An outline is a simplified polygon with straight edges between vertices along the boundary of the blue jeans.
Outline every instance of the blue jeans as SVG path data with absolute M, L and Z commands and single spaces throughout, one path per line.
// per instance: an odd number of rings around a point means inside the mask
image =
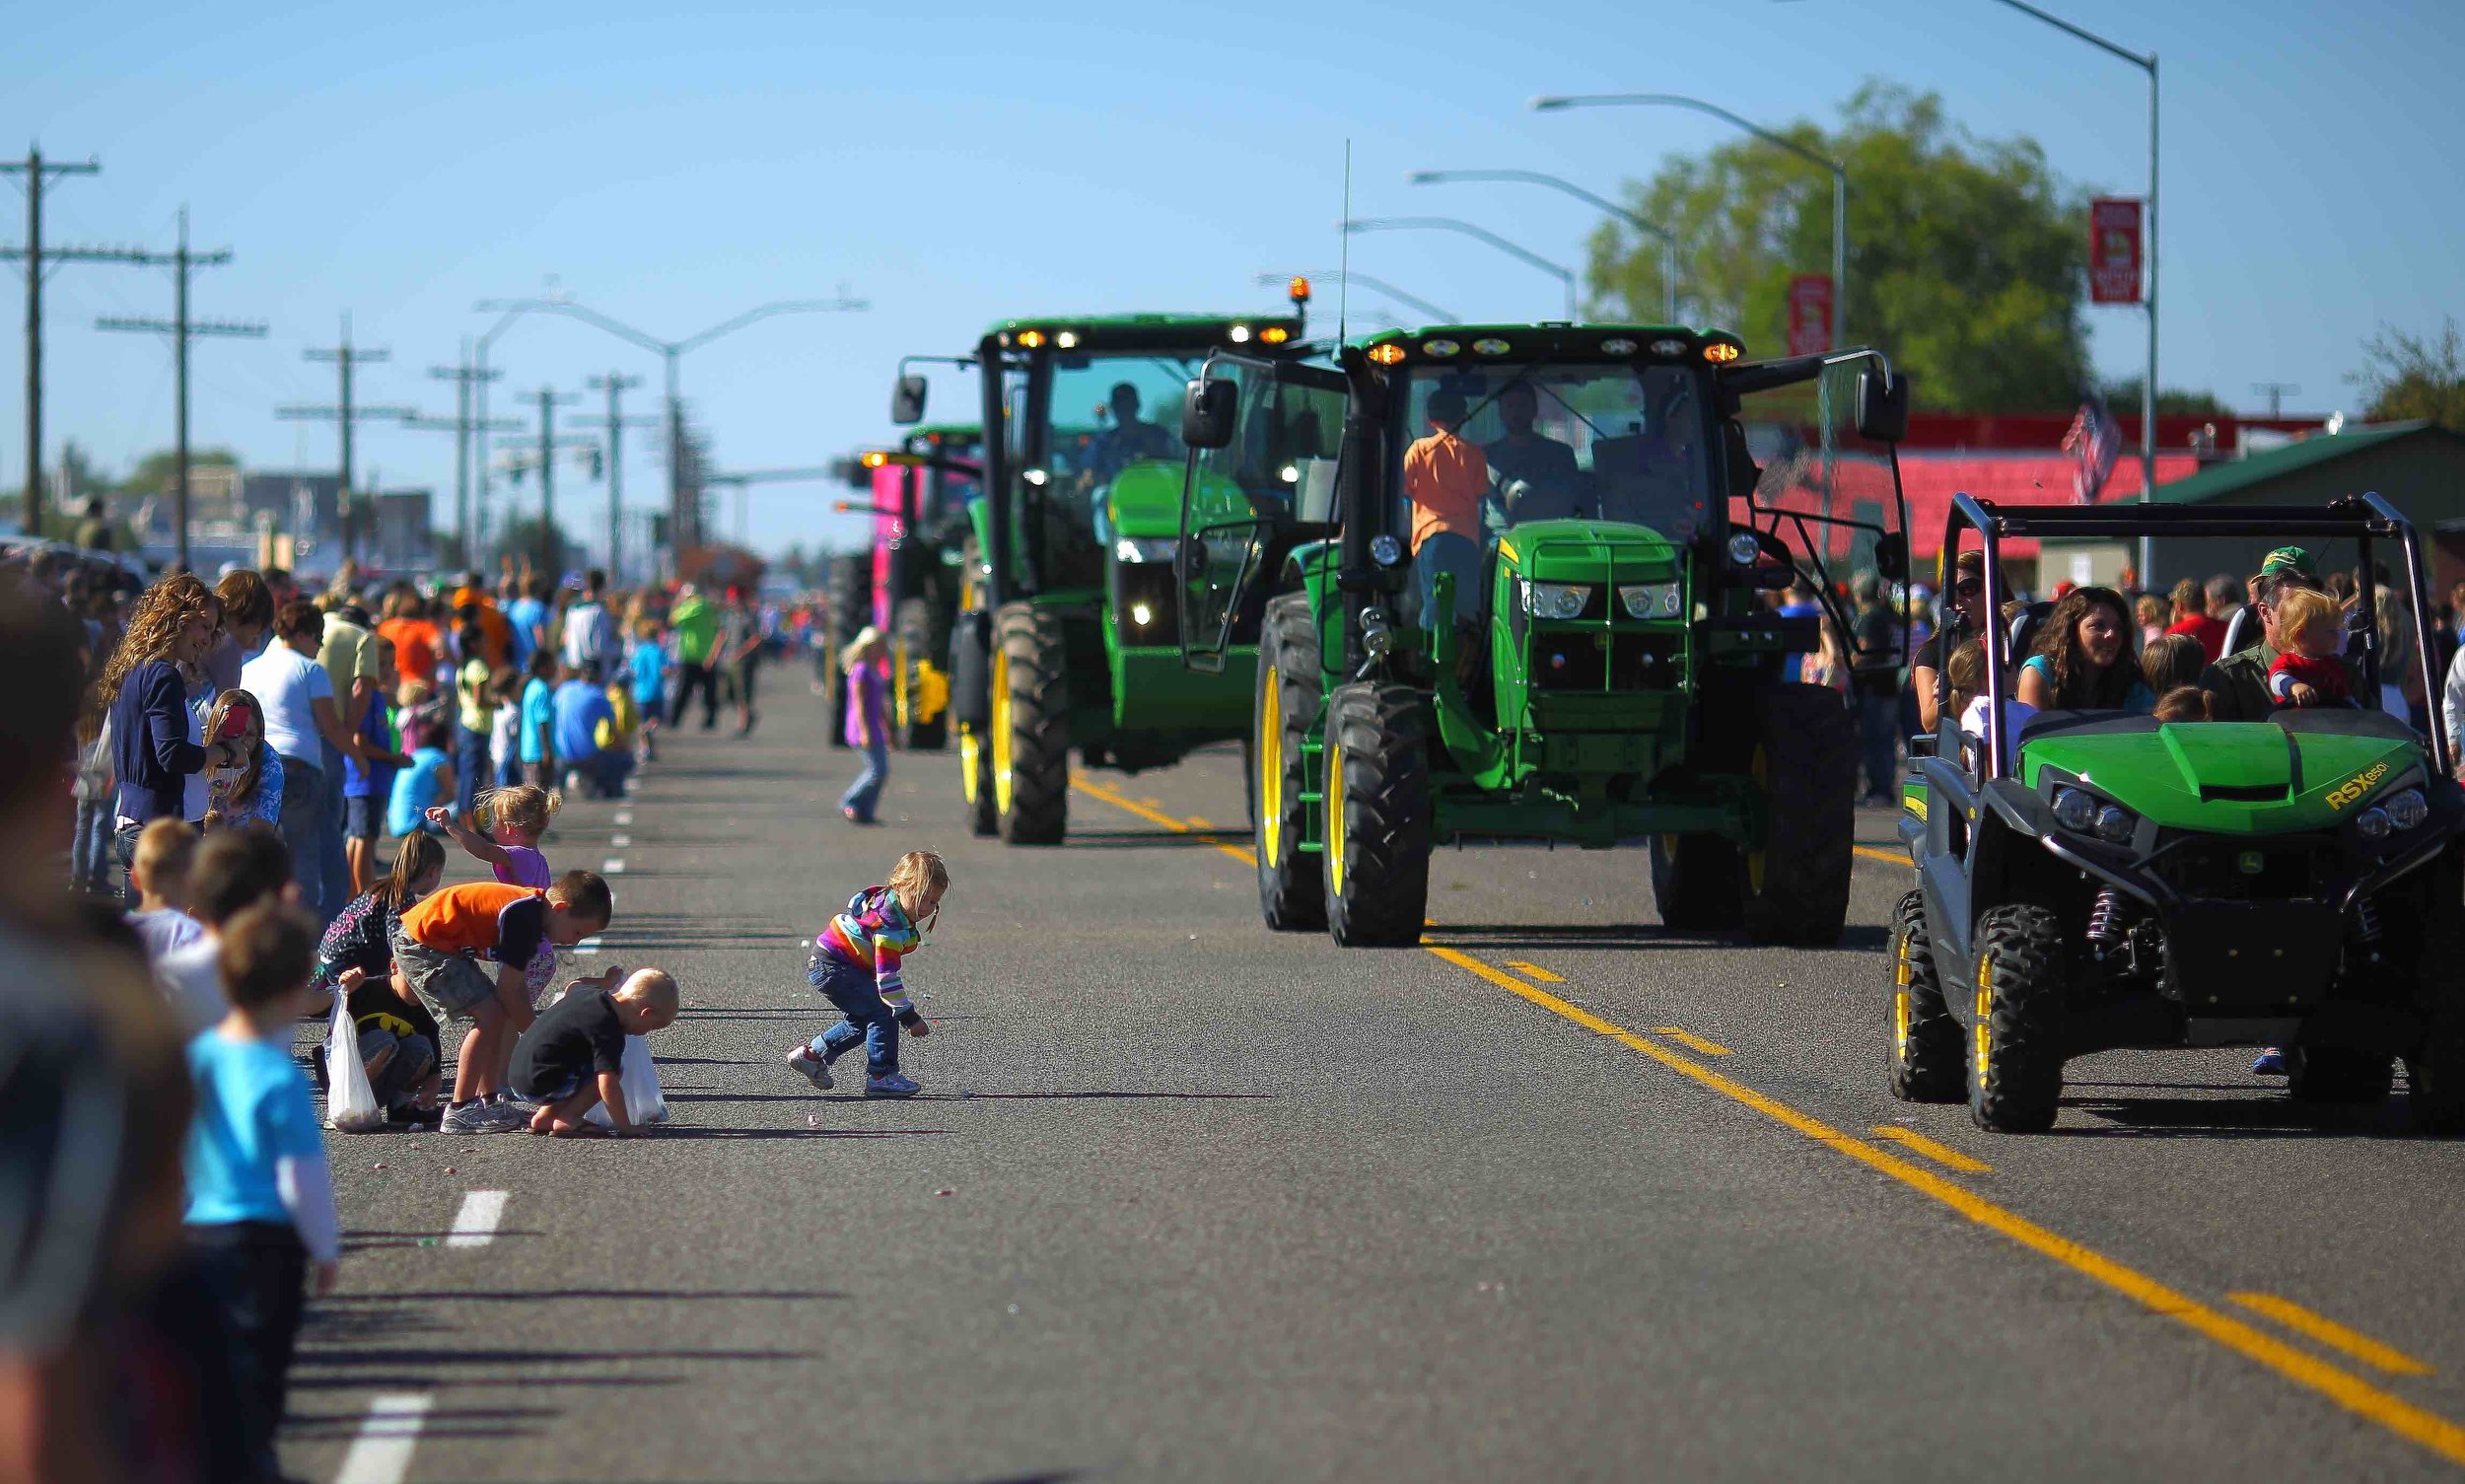
M 1480 582 L 1482 554 L 1480 545 L 1467 535 L 1440 530 L 1426 536 L 1412 558 L 1420 603 L 1418 621 L 1426 628 L 1434 622 L 1436 578 L 1444 571 L 1454 574 L 1453 618 L 1458 628 L 1476 623 L 1485 608 Z
M 629 754 L 619 750 L 603 750 L 587 757 L 573 759 L 569 765 L 581 774 L 599 797 L 621 798 L 625 780 L 632 770 L 633 760 Z
M 847 1019 L 810 1041 L 810 1050 L 828 1065 L 861 1041 L 866 1046 L 868 1074 L 878 1078 L 897 1072 L 900 1030 L 894 1013 L 880 997 L 871 968 L 817 955 L 809 971 L 809 982 Z
M 115 811 L 111 800 L 78 801 L 72 847 L 71 883 L 73 888 L 106 889 L 114 861 Z
M 488 784 L 487 776 L 490 765 L 490 734 L 485 730 L 458 729 L 456 765 L 458 786 L 456 808 L 458 817 L 466 816 L 472 812 L 474 795 Z
M 352 883 L 348 860 L 343 848 L 344 787 L 342 752 L 327 742 L 322 747 L 322 871 L 315 905 L 320 925 L 328 925 L 352 899 Z
M 338 814 L 326 815 L 324 778 L 317 766 L 305 759 L 285 755 L 282 760 L 285 783 L 276 825 L 291 853 L 295 882 L 301 886 L 303 904 L 322 919 L 320 910 L 325 855 L 341 856 Z
M 880 793 L 886 780 L 888 763 L 886 741 L 880 730 L 876 730 L 871 742 L 865 749 L 866 767 L 839 800 L 842 811 L 852 811 L 860 821 L 872 823 Z

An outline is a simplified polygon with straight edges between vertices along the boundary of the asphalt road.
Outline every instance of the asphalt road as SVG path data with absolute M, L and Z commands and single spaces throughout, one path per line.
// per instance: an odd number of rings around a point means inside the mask
M 1098 772 L 1074 794 L 1069 846 L 1014 851 L 959 830 L 954 760 L 899 756 L 880 829 L 844 825 L 833 804 L 854 763 L 821 743 L 819 708 L 783 670 L 755 737 L 677 736 L 626 804 L 572 803 L 546 847 L 558 869 L 619 862 L 616 922 L 577 966 L 658 964 L 679 978 L 688 1009 L 652 1041 L 676 1117 L 658 1138 L 624 1144 L 423 1135 L 328 1136 L 349 1241 L 341 1292 L 313 1307 L 296 1373 L 284 1462 L 308 1480 L 1574 1478 L 2396 1478 L 2445 1476 L 2465 1462 L 2465 1145 L 2409 1138 L 2403 1104 L 2342 1117 L 2293 1108 L 2235 1052 L 2115 1054 L 2078 1063 L 2053 1135 L 1990 1138 L 1958 1108 L 1897 1104 L 1884 1090 L 1883 924 L 1909 874 L 1879 849 L 1861 861 L 1848 940 L 1835 952 L 1771 952 L 1658 929 L 1640 854 L 1487 848 L 1441 855 L 1424 948 L 1367 953 L 1260 927 L 1232 752 L 1134 778 Z M 830 909 L 917 845 L 943 851 L 954 878 L 935 941 L 909 966 L 937 1033 L 904 1051 L 927 1095 L 901 1105 L 813 1093 L 780 1058 L 830 1019 L 804 982 L 801 945 Z

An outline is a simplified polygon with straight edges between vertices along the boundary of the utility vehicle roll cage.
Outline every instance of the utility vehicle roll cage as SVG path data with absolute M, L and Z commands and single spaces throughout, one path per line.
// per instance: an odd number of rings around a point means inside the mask
M 2003 593 L 2000 541 L 2006 536 L 2277 538 L 2296 536 L 2355 539 L 2358 549 L 2364 690 L 2376 696 L 2380 682 L 2376 581 L 2371 557 L 2372 541 L 2394 539 L 2401 544 L 2415 622 L 2417 673 L 2428 695 L 2438 696 L 2441 686 L 2426 638 L 2433 630 L 2417 529 L 2378 493 L 2367 492 L 2336 499 L 2324 509 L 2147 505 L 2099 506 L 2007 506 L 1961 493 L 1953 497 L 1938 557 L 1938 583 L 1946 585 L 1952 577 L 1962 529 L 1976 530 L 1982 543 L 1985 593 Z M 2007 739 L 2003 738 L 2005 693 L 2002 678 L 2008 646 L 2004 624 L 1991 618 L 1984 626 L 1987 737 L 1980 767 L 1985 781 L 2004 777 Z M 2440 706 L 2430 706 L 2430 759 L 2437 777 L 2450 777 L 2456 758 Z M 1950 620 L 1956 622 L 1957 609 L 1946 605 Z M 1947 666 L 1938 671 L 1938 694 Z

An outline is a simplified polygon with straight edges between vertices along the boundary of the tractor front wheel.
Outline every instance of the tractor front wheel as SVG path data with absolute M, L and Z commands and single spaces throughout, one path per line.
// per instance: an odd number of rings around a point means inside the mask
M 1420 696 L 1408 686 L 1359 682 L 1341 686 L 1328 697 L 1325 727 L 1325 805 L 1324 900 L 1328 927 L 1337 944 L 1358 947 L 1404 947 L 1418 943 L 1425 925 L 1431 849 L 1431 782 Z
M 901 601 L 895 623 L 893 685 L 895 689 L 894 721 L 898 743 L 904 750 L 936 750 L 946 745 L 948 713 L 947 685 L 931 717 L 918 717 L 917 712 L 935 698 L 928 696 L 921 676 L 926 666 L 939 667 L 943 650 L 934 646 L 929 602 L 923 598 L 909 598 Z
M 1961 1028 L 1946 1008 L 1931 948 L 1922 892 L 1913 889 L 1903 896 L 1895 911 L 1889 956 L 1892 999 L 1892 1037 L 1888 1068 L 1889 1092 L 1900 1100 L 1922 1102 L 1959 1102 L 1964 1095 Z
M 2371 1105 L 2386 1099 L 2393 1083 L 2394 1060 L 2389 1054 L 2338 1046 L 2295 1046 L 2287 1048 L 2289 1096 L 2293 1101 L 2314 1104 Z
M 1678 933 L 1723 933 L 1740 925 L 1742 861 L 1736 847 L 1726 839 L 1712 834 L 1655 834 L 1649 842 L 1650 877 L 1656 907 L 1663 926 Z
M 1304 595 L 1289 595 L 1270 602 L 1262 629 L 1255 689 L 1253 735 L 1245 748 L 1259 890 L 1263 920 L 1272 931 L 1303 931 L 1323 928 L 1327 922 L 1321 854 L 1303 849 L 1312 812 L 1303 796 L 1310 783 L 1304 751 L 1318 718 L 1322 688 L 1319 641 Z
M 1007 844 L 1059 844 L 1066 831 L 1070 738 L 1065 644 L 1060 618 L 1050 610 L 1025 603 L 1010 603 L 997 610 L 990 734 L 991 771 L 999 833 Z
M 2043 1132 L 2056 1120 L 2062 1082 L 2062 1007 L 2066 975 L 2066 952 L 2060 920 L 2052 910 L 2034 905 L 2009 905 L 1989 909 L 1980 920 L 1968 1089 L 1972 1117 L 1979 1126 L 1993 1132 Z
M 1793 683 L 1766 690 L 1758 698 L 1759 737 L 1749 764 L 1764 802 L 1765 827 L 1761 846 L 1744 852 L 1742 922 L 1751 943 L 1814 948 L 1838 943 L 1845 924 L 1853 875 L 1859 741 L 1855 722 L 1835 691 L 1819 686 Z

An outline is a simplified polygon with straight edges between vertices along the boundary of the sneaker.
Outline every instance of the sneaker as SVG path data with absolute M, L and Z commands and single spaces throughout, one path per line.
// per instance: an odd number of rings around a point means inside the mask
M 2262 1050 L 2254 1062 L 2251 1071 L 2253 1076 L 2286 1076 L 2289 1074 L 2286 1056 L 2280 1048 L 2268 1047 Z
M 497 1104 L 476 1100 L 466 1103 L 450 1105 L 444 1112 L 439 1124 L 439 1133 L 447 1135 L 474 1135 L 505 1131 L 509 1126 L 504 1120 L 507 1112 Z
M 500 1101 L 489 1104 L 486 1115 L 490 1125 L 484 1132 L 513 1132 L 527 1130 L 531 1124 L 536 1108 L 527 1109 L 511 1101 Z
M 489 1099 L 495 1104 L 515 1108 L 527 1116 L 537 1111 L 542 1104 L 536 1100 L 525 1096 L 509 1090 L 501 1090 Z
M 810 1051 L 810 1046 L 801 1045 L 789 1053 L 786 1060 L 788 1066 L 803 1075 L 818 1090 L 830 1092 L 836 1085 L 826 1063 Z
M 921 1091 L 920 1086 L 900 1073 L 895 1072 L 880 1078 L 868 1075 L 863 1095 L 868 1098 L 903 1098 L 913 1096 Z

